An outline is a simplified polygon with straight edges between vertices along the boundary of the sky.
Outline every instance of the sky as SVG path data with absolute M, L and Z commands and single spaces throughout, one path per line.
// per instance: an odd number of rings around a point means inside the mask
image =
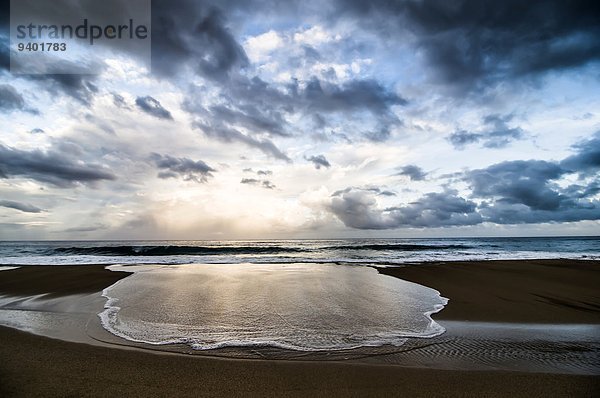
M 152 1 L 151 64 L 145 63 L 135 50 L 99 47 L 90 61 L 100 69 L 98 74 L 24 75 L 10 72 L 8 1 L 4 1 L 0 34 L 0 239 L 218 239 L 598 235 L 600 226 L 600 3 L 593 1 L 448 0 L 362 1 L 323 0 L 285 1 Z

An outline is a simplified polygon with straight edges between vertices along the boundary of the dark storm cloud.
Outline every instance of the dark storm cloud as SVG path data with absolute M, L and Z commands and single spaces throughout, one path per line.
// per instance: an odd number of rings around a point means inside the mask
M 427 175 L 427 173 L 421 168 L 415 165 L 408 165 L 400 168 L 401 171 L 395 175 L 399 175 L 408 177 L 410 180 L 415 181 L 421 181 L 425 179 Z
M 438 78 L 448 84 L 471 89 L 495 83 L 505 79 L 534 75 L 554 70 L 560 70 L 582 66 L 600 60 L 600 8 L 599 2 L 587 0 L 564 1 L 560 0 L 549 1 L 541 0 L 524 2 L 519 0 L 495 1 L 468 0 L 398 1 L 375 0 L 370 2 L 338 0 L 339 10 L 360 19 L 362 24 L 387 36 L 407 27 L 414 33 L 419 48 L 424 50 L 429 64 L 436 70 Z
M 314 155 L 309 157 L 305 156 L 304 159 L 310 162 L 314 165 L 316 169 L 320 169 L 322 167 L 328 168 L 332 166 L 331 165 L 324 155 Z
M 5 36 L 0 31 L 0 71 L 8 71 L 10 68 L 10 52 L 8 44 L 10 42 L 8 32 Z
M 320 81 L 314 77 L 299 94 L 304 107 L 312 112 L 317 111 L 324 113 L 342 114 L 352 119 L 357 113 L 368 112 L 374 118 L 377 125 L 376 129 L 363 132 L 363 136 L 373 141 L 384 141 L 389 138 L 391 126 L 402 124 L 391 108 L 396 105 L 406 105 L 407 101 L 395 93 L 388 90 L 375 80 L 352 80 L 341 85 Z
M 201 102 L 202 98 L 196 95 L 188 97 L 183 104 L 183 109 L 194 116 L 193 127 L 199 129 L 207 136 L 225 142 L 239 142 L 259 150 L 271 157 L 289 162 L 292 160 L 271 141 L 264 136 L 286 136 L 285 123 L 280 113 L 281 106 L 286 102 L 283 94 L 258 78 L 248 79 L 240 77 L 236 82 L 232 82 L 222 94 L 223 98 L 228 100 L 226 104 L 206 108 Z
M 557 182 L 563 176 L 574 173 L 579 173 L 580 177 L 596 176 L 600 166 L 600 133 L 596 132 L 590 139 L 580 142 L 573 147 L 578 152 L 559 162 L 552 162 L 536 160 L 502 162 L 483 169 L 469 171 L 465 174 L 465 179 L 471 187 L 473 196 L 490 200 L 496 205 L 493 209 L 502 210 L 502 215 L 500 219 L 508 220 L 507 209 L 519 209 L 515 214 L 524 215 L 517 205 L 524 205 L 544 220 L 552 220 L 551 215 L 543 212 L 554 212 L 559 222 L 561 213 L 566 212 L 572 217 L 577 214 L 576 209 L 585 209 L 586 218 L 598 212 L 597 201 L 584 199 L 593 196 L 598 192 L 598 180 L 594 179 L 586 185 L 573 184 L 563 189 Z
M 127 103 L 127 102 L 123 96 L 117 93 L 112 93 L 113 99 L 113 103 L 118 107 L 124 109 L 130 109 L 130 107 Z
M 538 195 L 533 201 L 537 206 L 528 206 L 525 201 L 532 203 L 530 195 L 524 194 L 525 200 L 518 200 L 514 198 L 499 197 L 495 199 L 491 196 L 480 204 L 460 196 L 453 190 L 447 190 L 441 193 L 427 193 L 417 201 L 404 205 L 385 208 L 379 208 L 373 192 L 351 188 L 340 192 L 331 199 L 327 209 L 348 227 L 359 229 L 394 229 L 403 227 L 424 228 L 476 225 L 485 222 L 500 224 L 513 224 L 555 222 L 570 222 L 600 219 L 600 201 L 575 198 L 582 195 L 580 190 L 576 189 L 577 195 L 567 196 L 561 193 L 561 197 L 557 206 L 551 204 L 557 193 L 544 192 L 549 198 Z M 597 185 L 592 188 L 595 195 L 599 190 Z
M 407 101 L 385 88 L 373 80 L 353 80 L 340 85 L 322 81 L 314 77 L 302 88 L 296 80 L 287 86 L 287 91 L 283 91 L 256 77 L 249 79 L 241 76 L 228 84 L 226 94 L 229 104 L 216 106 L 203 112 L 208 112 L 214 117 L 223 118 L 226 123 L 237 124 L 254 131 L 258 130 L 276 135 L 284 135 L 284 121 L 281 115 L 302 112 L 309 113 L 313 118 L 314 112 L 327 113 L 343 113 L 350 114 L 363 111 L 379 117 L 387 123 L 398 122 L 397 118 L 393 115 L 390 108 L 395 105 L 405 105 Z M 192 99 L 186 108 L 189 112 L 200 111 L 199 107 Z M 325 123 L 324 117 L 320 115 L 321 124 Z
M 182 27 L 188 27 L 195 22 L 195 12 L 190 1 L 180 1 L 180 7 L 173 7 L 172 2 L 165 0 L 152 0 L 152 39 L 151 46 L 152 68 L 153 72 L 168 76 L 175 74 L 193 55 L 192 47 L 188 44 L 186 34 L 181 31 Z
M 474 196 L 488 198 L 499 198 L 500 201 L 513 204 L 518 203 L 523 204 L 535 210 L 555 210 L 559 208 L 562 200 L 566 200 L 552 187 L 552 181 L 556 180 L 562 176 L 565 172 L 558 164 L 545 161 L 509 161 L 493 165 L 485 169 L 474 170 L 467 173 L 466 178 L 470 185 Z
M 170 0 L 152 0 L 152 71 L 167 77 L 172 76 L 182 67 L 188 66 L 207 78 L 225 81 L 234 75 L 248 64 L 248 58 L 243 48 L 237 41 L 233 33 L 237 27 L 258 16 L 265 21 L 286 18 L 295 19 L 304 17 L 303 11 L 308 10 L 303 3 L 268 0 L 245 1 L 235 0 L 179 0 L 175 3 Z M 317 51 L 306 45 L 303 49 L 303 59 L 316 59 L 320 57 Z
M 361 188 L 364 190 L 370 192 L 372 192 L 379 196 L 396 196 L 396 193 L 393 192 L 388 190 L 384 190 L 380 188 L 376 187 L 369 187 L 367 188 Z
M 201 129 L 205 135 L 226 142 L 240 142 L 257 149 L 274 158 L 291 161 L 270 139 L 277 137 L 287 137 L 301 132 L 294 131 L 287 121 L 289 116 L 313 116 L 318 111 L 321 122 L 319 129 L 329 128 L 326 118 L 331 115 L 330 121 L 363 118 L 367 112 L 374 120 L 374 127 L 356 134 L 373 141 L 383 141 L 389 138 L 393 126 L 402 123 L 392 111 L 393 105 L 406 105 L 407 101 L 374 80 L 352 80 L 339 85 L 313 77 L 304 85 L 293 79 L 285 88 L 268 83 L 256 76 L 248 76 L 240 72 L 248 62 L 247 56 L 230 31 L 227 23 L 236 18 L 236 10 L 243 9 L 247 12 L 296 7 L 278 4 L 230 2 L 216 5 L 200 4 L 187 3 L 187 7 L 177 8 L 159 2 L 158 9 L 165 11 L 155 15 L 157 19 L 156 29 L 170 30 L 159 37 L 156 46 L 164 46 L 169 62 L 165 70 L 177 65 L 186 64 L 208 80 L 212 87 L 218 89 L 220 101 L 217 105 L 206 103 L 198 90 L 191 91 L 183 106 L 185 110 L 194 116 L 193 126 Z M 314 49 L 304 48 L 307 54 L 315 57 L 319 56 Z
M 283 160 L 287 162 L 291 162 L 291 159 L 284 153 L 270 140 L 262 138 L 257 138 L 244 134 L 237 130 L 223 126 L 218 126 L 214 127 L 210 125 L 203 124 L 199 122 L 193 123 L 193 127 L 200 129 L 204 132 L 204 134 L 224 142 L 239 142 L 258 149 L 267 155 L 277 159 Z
M 393 229 L 403 227 L 435 227 L 465 225 L 473 225 L 482 222 L 481 217 L 476 211 L 476 204 L 458 196 L 456 191 L 446 191 L 442 193 L 429 193 L 425 195 L 418 201 L 402 206 L 383 209 L 378 208 L 377 203 L 372 192 L 365 190 L 350 189 L 345 192 L 332 197 L 328 209 L 341 220 L 346 226 L 359 229 Z
M 21 78 L 36 82 L 44 89 L 53 95 L 64 94 L 73 98 L 85 105 L 89 106 L 93 99 L 94 95 L 98 93 L 98 89 L 94 82 L 96 75 L 81 73 L 73 74 L 51 73 L 43 74 L 23 74 L 13 75 L 14 78 Z M 10 29 L 10 6 L 8 1 L 2 1 L 0 5 L 0 15 L 4 18 L 0 18 L 0 70 L 9 71 L 11 66 L 9 41 Z M 65 13 L 70 13 L 72 17 L 83 15 L 79 10 L 80 5 L 69 1 L 68 7 L 57 6 L 53 7 L 44 7 L 47 12 L 44 16 L 48 19 L 49 23 L 57 18 L 57 22 L 64 21 Z M 57 71 L 64 70 L 80 70 L 85 71 L 86 69 L 75 63 L 64 60 L 54 60 L 54 66 Z M 97 60 L 85 60 L 95 64 L 95 70 L 101 70 L 105 67 Z M 101 9 L 103 4 L 91 2 L 91 6 Z M 115 10 L 110 10 L 108 18 L 113 18 Z M 94 16 L 103 14 L 95 11 Z
M 13 78 L 22 78 L 36 83 L 47 92 L 53 95 L 63 94 L 75 99 L 86 106 L 90 106 L 95 95 L 98 94 L 99 90 L 95 83 L 97 75 L 81 73 L 74 74 L 52 73 L 47 73 L 43 74 L 24 74 L 12 75 Z M 57 65 L 57 70 L 76 70 L 78 66 L 68 61 L 60 61 Z M 3 51 L 2 46 L 3 44 L 0 36 L 0 58 Z M 97 69 L 101 70 L 105 67 L 98 64 Z M 6 71 L 10 70 L 7 66 Z
M 294 112 L 295 108 L 302 105 L 299 100 L 298 83 L 291 84 L 287 87 L 287 91 L 282 90 L 255 76 L 251 78 L 239 75 L 226 86 L 226 97 L 229 101 L 230 105 L 242 107 L 249 106 L 253 106 L 260 110 L 263 114 L 268 115 L 271 110 L 275 110 L 289 113 Z
M 212 117 L 221 121 L 229 125 L 237 125 L 258 133 L 268 133 L 271 135 L 286 136 L 290 135 L 284 132 L 286 123 L 282 116 L 279 112 L 270 112 L 266 114 L 255 106 L 248 104 L 244 104 L 239 109 L 235 110 L 222 105 L 218 105 L 210 107 L 210 112 Z
M 393 221 L 393 225 L 400 226 L 425 227 L 456 226 L 459 225 L 474 225 L 482 222 L 481 216 L 476 211 L 476 203 L 458 196 L 456 191 L 451 190 L 447 190 L 441 193 L 427 193 L 417 201 L 401 207 L 393 207 L 384 210 Z
M 341 85 L 323 82 L 314 77 L 308 83 L 303 91 L 303 95 L 309 106 L 319 111 L 323 111 L 327 112 L 338 111 L 367 110 L 375 114 L 388 111 L 390 106 L 395 105 L 406 105 L 407 101 L 396 94 L 387 90 L 375 80 L 352 80 Z
M 77 100 L 86 106 L 90 106 L 95 95 L 100 91 L 94 82 L 96 75 L 76 74 L 42 74 L 40 75 L 18 75 L 27 79 L 38 82 L 45 87 L 48 92 L 52 94 L 65 94 Z
M 3 207 L 14 209 L 20 211 L 30 213 L 39 213 L 44 211 L 44 210 L 33 205 L 25 203 L 9 200 L 0 200 L 0 206 Z
M 564 189 L 564 193 L 569 196 L 575 198 L 579 199 L 591 197 L 597 195 L 600 191 L 600 178 L 594 180 L 587 185 L 573 184 Z
M 13 86 L 6 84 L 0 84 L 0 111 L 24 110 L 25 106 L 25 102 L 22 96 Z
M 362 132 L 362 136 L 370 141 L 379 142 L 387 141 L 391 134 L 391 127 L 402 124 L 391 108 L 396 105 L 407 105 L 407 101 L 395 93 L 388 90 L 375 80 L 352 80 L 340 85 L 320 80 L 314 76 L 306 85 L 304 89 L 300 89 L 296 81 L 289 86 L 291 99 L 296 108 L 302 109 L 311 114 L 318 112 L 332 114 L 341 114 L 348 118 L 352 118 L 367 111 L 373 117 L 376 124 L 375 128 Z M 321 115 L 321 122 L 325 121 Z
M 69 154 L 55 149 L 44 152 L 39 150 L 27 151 L 0 145 L 0 178 L 20 177 L 27 178 L 46 183 L 62 188 L 70 187 L 77 183 L 91 184 L 101 180 L 115 180 L 116 176 L 109 171 L 98 165 L 81 162 L 71 158 Z
M 596 199 L 591 199 L 600 191 L 597 180 L 593 180 L 586 185 L 572 184 L 563 189 L 557 181 L 564 176 L 576 172 L 586 173 L 593 157 L 587 147 L 579 148 L 580 152 L 560 162 L 551 162 L 535 160 L 502 162 L 484 169 L 474 170 L 467 173 L 465 179 L 470 185 L 473 196 L 484 199 L 478 210 L 486 221 L 503 224 L 535 223 L 546 222 L 565 222 L 600 219 L 600 202 Z M 565 165 L 575 166 L 570 169 L 563 167 Z M 590 167 L 599 167 L 593 165 L 593 160 Z
M 371 193 L 375 194 L 379 196 L 397 196 L 394 192 L 387 190 L 383 190 L 377 187 L 347 187 L 347 188 L 340 190 L 334 192 L 331 196 L 333 197 L 340 196 L 346 193 L 353 191 L 353 190 L 358 191 L 362 191 Z
M 45 76 L 45 78 L 53 82 L 66 94 L 79 100 L 84 103 L 89 104 L 93 96 L 98 92 L 98 88 L 92 81 L 94 76 L 67 74 L 50 74 Z
M 252 185 L 261 186 L 262 188 L 269 189 L 273 189 L 277 187 L 270 181 L 268 180 L 262 180 L 251 178 L 243 178 L 240 182 L 241 184 Z
M 202 48 L 204 52 L 203 56 L 199 61 L 199 69 L 206 75 L 215 78 L 220 77 L 234 67 L 242 67 L 248 65 L 248 59 L 242 47 L 224 26 L 223 16 L 219 10 L 214 8 L 209 11 L 207 16 L 202 19 L 195 29 L 194 44 Z
M 262 183 L 263 188 L 268 189 L 275 189 L 276 187 L 273 183 L 268 180 L 263 180 Z
M 315 132 L 310 136 L 317 142 L 342 142 L 347 144 L 351 144 L 354 142 L 346 134 L 342 133 L 337 133 L 331 130 L 327 131 Z M 324 126 L 322 127 L 317 127 L 316 130 L 323 130 Z
M 262 176 L 261 177 L 273 175 L 273 172 L 270 170 L 259 170 L 255 171 L 251 168 L 246 168 L 242 170 L 242 171 L 246 173 L 254 173 L 258 176 Z M 257 183 L 261 180 L 244 178 L 244 179 L 240 182 L 244 184 L 247 183 Z M 271 183 L 267 181 L 267 185 Z
M 403 227 L 440 227 L 478 224 L 485 222 L 500 224 L 511 224 L 561 222 L 571 222 L 600 219 L 600 201 L 595 198 L 600 192 L 600 180 L 597 176 L 600 168 L 600 131 L 591 137 L 572 146 L 576 153 L 561 161 L 527 160 L 507 161 L 453 175 L 467 184 L 470 191 L 469 198 L 460 197 L 457 191 L 447 188 L 443 193 L 427 193 L 417 201 L 405 205 L 383 208 L 378 207 L 376 196 L 384 194 L 378 187 L 362 188 L 351 187 L 334 192 L 327 209 L 341 220 L 346 226 L 361 229 L 391 229 Z M 578 173 L 580 183 L 566 186 L 559 184 L 561 178 Z
M 269 156 L 290 162 L 290 160 L 268 137 L 285 137 L 290 135 L 286 130 L 288 125 L 282 113 L 288 110 L 288 99 L 285 94 L 270 86 L 259 78 L 248 79 L 239 75 L 236 79 L 221 87 L 221 98 L 226 101 L 218 105 L 206 105 L 202 103 L 202 97 L 198 95 L 191 95 L 183 102 L 183 109 L 195 117 L 192 126 L 200 129 L 207 136 L 225 142 L 239 142 L 258 149 Z
M 136 104 L 140 109 L 149 114 L 155 117 L 162 119 L 169 120 L 173 120 L 171 113 L 163 107 L 159 101 L 154 98 L 150 96 L 146 96 L 142 97 L 136 97 Z
M 563 189 L 557 182 L 561 177 L 577 172 L 582 182 L 587 177 L 596 177 L 600 166 L 600 133 L 596 132 L 592 137 L 573 146 L 577 153 L 559 162 L 525 161 L 506 162 L 468 173 L 467 178 L 473 186 L 473 194 L 487 199 L 485 206 L 481 208 L 481 213 L 492 222 L 505 223 L 562 222 L 600 219 L 600 202 L 593 198 L 600 192 L 598 179 L 587 180 L 587 185 L 572 184 Z
M 450 135 L 447 139 L 454 147 L 454 148 L 462 150 L 467 146 L 479 142 L 483 138 L 481 134 L 476 133 L 472 133 L 465 130 L 458 130 Z
M 514 224 L 558 222 L 574 222 L 588 220 L 596 220 L 600 219 L 600 203 L 597 199 L 590 201 L 581 201 L 573 202 L 569 205 L 556 210 L 540 210 L 532 209 L 522 204 L 514 204 L 497 201 L 490 205 L 484 203 L 480 207 L 479 212 L 486 221 L 499 224 Z
M 150 158 L 158 169 L 162 171 L 158 172 L 158 177 L 163 179 L 181 177 L 185 180 L 203 183 L 207 182 L 208 177 L 213 177 L 212 172 L 216 171 L 201 160 L 196 161 L 186 158 L 178 158 L 167 155 L 161 155 L 156 153 L 152 153 Z
M 312 117 L 317 110 L 321 114 L 320 119 L 325 123 L 327 115 L 342 115 L 344 120 L 360 118 L 366 112 L 375 119 L 377 130 L 361 132 L 365 138 L 376 141 L 383 141 L 390 137 L 391 126 L 402 124 L 390 108 L 395 105 L 403 105 L 407 102 L 399 96 L 372 80 L 357 80 L 338 85 L 313 78 L 306 86 L 302 86 L 295 80 L 284 89 L 277 88 L 257 77 L 249 78 L 239 75 L 221 86 L 221 99 L 225 100 L 217 106 L 206 106 L 199 95 L 191 95 L 184 102 L 183 109 L 195 116 L 194 126 L 202 128 L 205 134 L 227 142 L 238 141 L 254 146 L 277 158 L 288 160 L 286 156 L 270 141 L 258 136 L 280 137 L 293 135 L 285 117 L 295 115 L 306 115 Z
M 578 152 L 575 154 L 565 159 L 561 162 L 561 166 L 569 170 L 580 172 L 584 174 L 592 174 L 597 173 L 600 168 L 600 131 L 597 131 L 590 139 L 584 140 L 573 147 Z
M 10 48 L 9 50 L 10 40 L 9 38 L 10 34 L 10 0 L 0 0 L 0 72 L 3 70 L 10 70 Z
M 386 124 L 374 130 L 364 132 L 364 137 L 370 141 L 377 142 L 384 142 L 388 140 L 391 136 L 391 124 Z
M 510 127 L 507 123 L 512 119 L 512 115 L 488 115 L 483 120 L 485 127 L 483 131 L 475 133 L 462 130 L 457 131 L 451 134 L 447 139 L 456 149 L 462 150 L 468 145 L 480 142 L 487 148 L 504 148 L 513 141 L 522 139 L 525 135 L 524 131 L 519 127 Z
M 489 148 L 503 148 L 513 141 L 522 139 L 525 135 L 523 130 L 519 127 L 510 128 L 506 123 L 512 119 L 512 115 L 505 116 L 495 115 L 490 115 L 483 119 L 488 129 L 482 133 L 483 146 Z
M 0 84 L 0 112 L 11 112 L 17 110 L 21 111 L 28 112 L 35 115 L 39 114 L 39 111 L 33 108 L 28 107 L 22 95 L 12 86 L 8 84 Z
M 391 224 L 376 207 L 376 201 L 373 194 L 366 191 L 349 189 L 345 192 L 340 192 L 334 193 L 328 208 L 336 216 L 348 227 L 360 229 L 383 229 L 394 228 Z
M 248 59 L 242 47 L 235 39 L 227 27 L 225 19 L 220 9 L 205 2 L 180 1 L 176 7 L 171 1 L 155 0 L 152 4 L 152 64 L 153 70 L 166 76 L 172 75 L 176 70 L 184 65 L 188 64 L 202 75 L 214 79 L 221 79 L 227 76 L 231 71 L 247 65 Z

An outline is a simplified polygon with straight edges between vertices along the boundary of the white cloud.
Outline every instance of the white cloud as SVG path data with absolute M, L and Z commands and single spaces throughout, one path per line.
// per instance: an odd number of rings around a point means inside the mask
M 283 36 L 274 30 L 272 30 L 257 36 L 249 37 L 244 44 L 244 48 L 248 56 L 252 62 L 262 62 L 268 59 L 271 53 L 284 45 L 285 41 Z
M 293 38 L 296 43 L 308 45 L 316 47 L 329 42 L 341 40 L 341 35 L 333 33 L 325 29 L 322 26 L 316 25 L 305 30 L 298 32 L 294 34 Z
M 598 111 L 600 103 L 596 65 L 583 70 L 544 75 L 535 86 L 515 87 L 508 81 L 485 94 L 449 95 L 433 80 L 424 49 L 400 34 L 385 38 L 349 18 L 334 24 L 327 20 L 327 13 L 286 17 L 276 13 L 266 15 L 249 11 L 237 26 L 225 9 L 223 16 L 234 45 L 241 44 L 251 64 L 213 79 L 197 71 L 200 58 L 182 57 L 182 66 L 175 76 L 157 76 L 131 57 L 113 55 L 105 60 L 106 70 L 93 78 L 98 90 L 88 106 L 50 86 L 45 81 L 3 74 L 0 83 L 11 84 L 32 107 L 41 110 L 39 116 L 23 112 L 0 114 L 2 128 L 0 143 L 28 151 L 43 150 L 60 143 L 78 151 L 82 162 L 108 165 L 119 179 L 85 188 L 56 189 L 26 178 L 0 178 L 0 195 L 14 201 L 21 197 L 48 212 L 25 232 L 44 227 L 47 236 L 32 233 L 29 237 L 72 238 L 58 233 L 70 228 L 100 225 L 107 227 L 103 231 L 91 232 L 86 237 L 112 237 L 115 230 L 127 238 L 143 237 L 144 233 L 156 238 L 283 237 L 311 229 L 316 237 L 345 233 L 342 224 L 324 209 L 333 192 L 349 187 L 378 188 L 396 192 L 398 196 L 378 196 L 377 201 L 384 207 L 416 201 L 428 192 L 440 192 L 447 181 L 440 175 L 484 167 L 507 160 L 530 159 L 561 159 L 573 153 L 571 145 L 600 129 Z M 492 113 L 510 114 L 517 112 L 513 123 L 535 137 L 503 151 L 477 147 L 463 152 L 455 152 L 445 138 L 458 129 L 480 131 L 482 118 Z M 205 118 L 218 105 L 231 108 L 232 114 L 254 121 L 257 131 L 235 126 L 241 133 L 261 140 L 268 139 L 293 160 L 289 163 L 273 159 L 255 147 L 192 127 L 192 120 Z M 381 116 L 356 104 L 362 92 L 343 97 L 338 89 L 353 81 L 374 81 L 386 90 L 363 101 L 386 104 L 388 90 L 406 99 L 408 104 L 383 107 L 399 119 L 386 142 L 369 142 L 365 133 L 377 132 Z M 160 179 L 148 155 L 153 152 L 178 158 L 201 160 L 216 170 L 213 177 L 203 185 L 178 178 Z M 337 101 L 352 105 L 351 110 L 326 112 L 311 104 L 309 86 L 318 77 L 334 108 Z M 172 121 L 160 120 L 139 111 L 134 102 L 138 96 L 153 96 L 174 116 Z M 398 167 L 414 164 L 431 173 L 426 181 L 415 182 L 395 176 Z M 216 61 L 227 61 L 228 50 L 237 50 L 222 34 L 217 41 Z M 276 186 L 275 190 L 240 184 L 241 178 L 267 179 Z M 304 158 L 322 153 L 333 166 L 318 170 Z M 281 136 L 260 130 L 271 121 L 285 125 Z M 465 182 L 454 181 L 451 186 L 464 196 L 470 193 Z M 22 223 L 19 213 L 0 213 L 6 222 Z M 244 175 L 243 168 L 272 171 L 268 176 Z M 575 175 L 556 183 L 562 187 L 580 182 Z M 200 111 L 192 116 L 184 107 L 188 101 Z M 125 106 L 116 106 L 113 92 L 122 96 Z M 43 128 L 44 134 L 29 134 L 33 128 Z M 597 227 L 597 223 L 587 222 L 585 232 Z M 487 233 L 492 230 L 481 226 L 472 230 Z M 318 97 L 319 86 L 313 85 L 313 94 Z M 296 98 L 287 93 L 297 88 Z M 223 124 L 236 124 L 235 117 Z M 290 88 L 294 78 L 299 84 Z M 235 97 L 247 95 L 242 102 Z

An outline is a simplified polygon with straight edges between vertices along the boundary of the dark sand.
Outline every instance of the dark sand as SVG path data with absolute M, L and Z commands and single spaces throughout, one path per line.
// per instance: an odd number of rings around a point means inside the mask
M 600 261 L 554 260 L 528 260 L 520 261 L 455 262 L 424 264 L 394 268 L 380 268 L 379 272 L 433 288 L 441 292 L 442 296 L 450 299 L 448 305 L 440 312 L 431 316 L 437 320 L 459 320 L 493 322 L 538 323 L 571 323 L 600 324 Z
M 69 396 L 170 396 L 259 397 L 379 396 L 430 397 L 600 397 L 600 377 L 499 371 L 463 371 L 407 368 L 395 365 L 374 365 L 343 362 L 315 362 L 236 360 L 146 352 L 141 350 L 110 348 L 54 340 L 0 327 L 0 397 Z M 380 270 L 383 274 L 391 274 L 436 288 L 451 299 L 451 305 L 437 315 L 437 319 L 461 319 L 540 322 L 599 322 L 597 309 L 598 299 L 598 263 L 562 261 L 532 261 L 526 262 L 454 263 Z M 105 271 L 98 267 L 28 267 L 23 269 L 0 272 L 0 294 L 36 294 L 47 292 L 57 295 L 98 291 L 127 274 Z
M 0 294 L 16 296 L 29 296 L 47 293 L 49 297 L 55 297 L 98 292 L 130 274 L 126 272 L 115 272 L 108 270 L 102 265 L 86 265 L 84 266 L 23 266 L 19 268 L 0 272 Z
M 359 365 L 344 363 L 232 360 L 224 360 L 194 356 L 170 355 L 106 348 L 54 340 L 0 327 L 0 397 L 19 397 L 146 396 L 180 397 L 185 396 L 240 397 L 431 397 L 593 397 L 599 390 L 598 377 L 499 372 L 457 371 L 414 369 L 391 366 Z

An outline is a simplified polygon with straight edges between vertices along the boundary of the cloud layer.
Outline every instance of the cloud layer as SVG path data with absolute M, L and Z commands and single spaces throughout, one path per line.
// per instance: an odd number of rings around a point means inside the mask
M 394 229 L 402 227 L 440 227 L 473 225 L 483 223 L 509 224 L 563 222 L 569 222 L 600 219 L 600 200 L 595 199 L 599 191 L 598 173 L 600 169 L 600 131 L 591 139 L 581 142 L 574 146 L 577 153 L 559 162 L 536 160 L 501 162 L 482 169 L 471 170 L 461 173 L 463 181 L 467 183 L 470 191 L 468 198 L 461 197 L 456 190 L 446 189 L 442 192 L 430 192 L 410 204 L 383 208 L 379 207 L 372 189 L 362 189 L 350 188 L 333 194 L 328 209 L 348 227 L 363 229 Z M 570 185 L 564 188 L 557 183 L 562 177 L 577 173 L 582 178 L 593 175 L 593 179 L 588 185 Z M 419 167 L 406 166 L 401 173 L 413 179 L 413 175 L 422 176 Z
M 68 188 L 78 184 L 89 184 L 104 180 L 113 180 L 117 178 L 113 173 L 100 165 L 76 162 L 68 153 L 57 150 L 51 150 L 44 152 L 39 150 L 25 151 L 0 145 L 0 178 L 5 178 L 17 177 L 35 180 L 44 183 L 50 184 L 60 188 Z
M 158 177 L 163 179 L 181 177 L 187 181 L 192 181 L 200 183 L 206 183 L 209 177 L 213 177 L 212 173 L 216 171 L 201 160 L 197 160 L 195 161 L 188 158 L 178 158 L 168 155 L 162 155 L 155 153 L 151 154 L 151 159 L 159 170 Z
M 591 1 L 374 0 L 276 1 L 152 0 L 152 66 L 144 64 L 135 49 L 97 47 L 96 57 L 85 60 L 97 66 L 98 74 L 23 75 L 10 73 L 9 18 L 0 18 L 0 211 L 9 237 L 55 239 L 85 236 L 103 238 L 195 239 L 372 236 L 372 229 L 382 236 L 396 236 L 438 228 L 435 233 L 504 233 L 511 224 L 542 234 L 597 234 L 600 206 L 600 93 L 600 7 Z M 22 224 L 24 217 L 35 217 L 37 224 Z M 75 61 L 64 61 L 72 69 Z

